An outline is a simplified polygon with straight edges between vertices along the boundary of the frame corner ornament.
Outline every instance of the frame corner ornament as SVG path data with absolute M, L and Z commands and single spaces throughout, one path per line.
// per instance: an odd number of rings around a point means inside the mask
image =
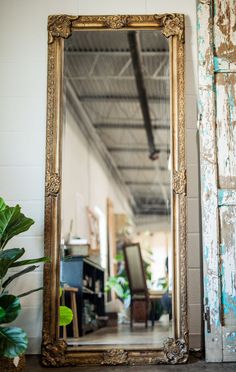
M 47 172 L 46 179 L 46 184 L 45 188 L 46 190 L 46 196 L 57 196 L 58 192 L 59 194 L 61 182 L 60 177 L 58 173 L 52 173 Z
M 48 44 L 54 43 L 53 42 L 55 37 L 61 37 L 65 39 L 69 37 L 72 33 L 72 22 L 77 19 L 78 19 L 78 16 L 58 15 L 50 15 L 48 18 Z
M 170 38 L 168 37 L 173 36 L 177 35 L 180 42 L 184 43 L 185 41 L 184 28 L 184 16 L 183 14 L 179 14 L 173 13 L 174 14 L 155 15 L 154 17 L 156 21 L 162 20 L 162 26 L 163 24 L 162 32 L 165 37 Z
M 186 195 L 186 169 L 183 169 L 179 171 L 174 171 L 173 178 L 173 189 L 176 194 L 182 194 Z
M 188 348 L 184 339 L 180 339 L 168 338 L 164 343 L 164 347 L 163 349 L 165 362 L 169 364 L 182 364 L 187 362 L 189 354 L 188 353 Z
M 103 353 L 103 360 L 101 364 L 104 365 L 112 366 L 119 365 L 123 365 L 128 363 L 128 354 L 125 350 L 121 349 L 112 349 Z
M 41 356 L 42 354 L 42 364 L 45 366 L 51 366 L 58 367 L 64 365 L 64 364 L 66 357 L 66 353 L 67 345 L 65 340 L 59 339 L 55 340 L 51 338 L 48 334 L 49 333 L 44 333 L 42 341 Z

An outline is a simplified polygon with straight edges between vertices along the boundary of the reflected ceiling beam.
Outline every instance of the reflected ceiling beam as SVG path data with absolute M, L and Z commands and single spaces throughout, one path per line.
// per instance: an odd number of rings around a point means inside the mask
M 97 133 L 91 121 L 78 97 L 75 92 L 73 86 L 68 82 L 66 88 L 67 95 L 66 97 L 68 106 L 77 123 L 85 137 L 89 142 L 92 146 L 92 147 L 101 157 L 120 189 L 123 193 L 128 201 L 132 209 L 136 206 L 135 200 L 129 189 L 125 183 L 119 170 L 114 160 L 104 144 Z M 81 114 L 78 117 L 78 111 Z
M 148 150 L 147 148 L 142 148 L 136 147 L 138 148 L 118 147 L 110 147 L 109 146 L 108 151 L 113 152 L 127 152 L 131 153 L 140 152 L 144 153 L 149 151 Z M 166 152 L 168 154 L 170 153 L 170 149 L 165 147 L 166 148 L 160 148 L 158 149 L 158 153 L 162 152 Z
M 151 170 L 152 171 L 156 169 L 155 167 L 151 166 L 118 166 L 118 169 L 121 170 L 149 170 L 147 171 Z
M 157 190 L 154 194 L 153 189 L 151 193 L 149 192 L 147 196 L 147 193 L 140 191 L 142 192 L 136 192 L 138 191 L 134 192 L 134 194 L 135 200 L 140 201 L 138 200 L 148 199 L 152 199 L 156 200 L 158 199 L 165 200 L 165 204 L 166 203 L 166 199 L 160 198 L 160 194 L 158 190 Z M 167 198 L 169 200 L 171 198 L 171 194 L 169 194 Z
M 161 213 L 163 214 L 155 215 L 137 215 L 134 217 L 135 225 L 137 226 L 144 225 L 142 224 L 146 225 L 150 223 L 152 224 L 155 223 L 165 223 L 165 226 L 169 224 L 169 225 L 170 226 L 170 216 L 169 218 L 170 213 L 166 214 L 167 213 Z M 171 228 L 169 227 L 169 229 Z
M 98 123 L 93 126 L 97 129 L 115 129 L 140 130 L 144 130 L 144 125 L 142 124 L 126 124 L 124 123 L 120 124 Z M 165 125 L 166 124 L 162 124 L 156 125 L 157 124 L 152 124 L 152 129 L 155 130 L 170 130 L 170 127 L 168 123 Z
M 130 51 L 128 50 L 103 50 L 105 51 L 97 50 L 99 51 L 92 50 L 88 50 L 80 51 L 72 50 L 74 51 L 67 50 L 66 52 L 65 50 L 65 55 L 70 56 L 79 56 L 96 55 L 101 56 L 99 55 L 114 56 L 121 56 L 119 55 L 126 56 L 130 56 Z M 169 56 L 169 52 L 168 50 L 166 51 L 141 51 L 142 56 Z
M 159 75 L 160 77 L 160 73 L 162 69 L 163 69 L 166 64 L 167 64 L 168 67 L 168 60 L 164 57 L 161 62 L 152 76 L 154 78 L 158 77 Z
M 127 33 L 130 49 L 131 56 L 137 88 L 139 96 L 139 100 L 142 113 L 148 142 L 149 152 L 149 158 L 152 160 L 157 160 L 160 150 L 156 148 L 152 131 L 152 126 L 150 113 L 148 103 L 148 99 L 144 82 L 143 75 L 143 66 L 141 52 L 141 45 L 140 41 L 139 32 L 133 31 Z
M 74 76 L 66 76 L 67 81 L 68 80 L 82 81 L 86 80 L 87 81 L 92 81 L 96 80 L 100 81 L 107 80 L 126 80 L 124 81 L 131 80 L 135 80 L 135 77 L 130 75 L 126 76 L 112 75 L 111 76 L 107 75 L 91 75 L 82 76 L 76 75 Z M 145 75 L 144 80 L 150 79 L 153 81 L 158 81 L 169 82 L 170 77 L 166 75 L 164 76 L 158 76 L 154 77 L 149 75 Z
M 135 209 L 134 212 L 136 218 L 140 216 L 153 216 L 160 215 L 164 216 L 172 214 L 171 213 L 170 209 L 168 210 L 161 208 L 155 208 L 155 209 L 144 211 L 139 209 Z
M 155 199 L 151 198 L 153 199 L 143 199 L 139 200 L 135 199 L 137 200 L 137 204 L 139 208 L 143 208 L 148 207 L 157 206 L 166 208 L 166 200 Z
M 115 95 L 112 96 L 108 95 L 103 95 L 97 96 L 99 95 L 91 96 L 93 95 L 90 95 L 86 96 L 79 96 L 80 103 L 81 102 L 85 103 L 90 102 L 95 102 L 106 101 L 106 104 L 108 101 L 117 102 L 137 102 L 138 104 L 139 97 L 132 96 L 128 96 L 122 95 L 123 96 Z M 169 103 L 169 97 L 165 96 L 166 97 L 145 97 L 152 103 L 156 103 L 159 101 L 164 101 L 165 103 Z
M 160 186 L 159 184 L 155 182 L 141 181 L 125 181 L 126 185 L 133 186 L 147 186 L 145 185 L 150 186 Z M 169 186 L 170 188 L 170 183 L 166 182 L 168 183 L 163 183 L 160 185 L 165 186 Z
M 157 169 L 162 171 L 166 171 L 169 170 L 165 167 L 157 166 L 159 167 L 151 166 L 118 166 L 118 169 L 121 170 L 138 170 L 153 171 L 157 170 Z

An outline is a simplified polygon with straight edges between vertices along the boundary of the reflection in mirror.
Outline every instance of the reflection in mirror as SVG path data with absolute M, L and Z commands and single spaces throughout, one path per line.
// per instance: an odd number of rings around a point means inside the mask
M 71 345 L 131 345 L 135 347 L 162 347 L 164 339 L 172 335 L 172 280 L 171 189 L 170 185 L 171 171 L 169 54 L 168 42 L 159 31 L 78 31 L 65 41 L 64 58 L 64 113 L 62 157 L 61 260 L 61 305 L 70 308 L 74 319 L 67 318 L 66 308 L 62 308 L 65 312 L 60 315 L 60 335 Z

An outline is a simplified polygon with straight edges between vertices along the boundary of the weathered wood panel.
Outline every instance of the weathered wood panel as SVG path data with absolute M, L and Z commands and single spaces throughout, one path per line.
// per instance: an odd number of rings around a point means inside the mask
M 207 361 L 231 361 L 236 360 L 236 324 L 235 320 L 236 316 L 235 290 L 236 286 L 236 263 L 235 259 L 236 241 L 236 155 L 236 73 L 236 0 L 199 0 L 198 13 L 199 77 L 199 87 L 200 137 L 202 217 L 205 311 L 206 320 L 205 333 L 206 357 Z
M 218 218 L 218 201 L 217 178 L 216 130 L 216 125 L 214 75 L 214 56 L 213 52 L 214 48 L 213 41 L 213 18 L 211 2 L 200 0 L 198 6 L 198 36 L 199 58 L 199 113 L 200 121 L 199 126 L 201 161 L 201 192 L 202 214 L 202 235 L 204 263 L 204 297 L 205 313 L 207 317 L 205 324 L 206 361 L 218 362 L 222 360 L 222 339 L 220 321 L 220 296 L 219 261 L 219 246 L 218 237 L 219 233 Z
M 236 0 L 214 0 L 214 34 L 215 54 L 214 63 L 215 67 L 215 71 L 222 70 L 226 70 L 235 69 L 236 55 Z
M 220 254 L 222 285 L 222 293 L 221 302 L 223 343 L 223 361 L 229 361 L 236 360 L 236 205 L 232 206 L 224 206 L 220 207 L 221 244 Z
M 232 189 L 236 189 L 236 73 L 216 73 L 216 110 L 217 132 L 218 161 L 219 183 L 219 188 Z

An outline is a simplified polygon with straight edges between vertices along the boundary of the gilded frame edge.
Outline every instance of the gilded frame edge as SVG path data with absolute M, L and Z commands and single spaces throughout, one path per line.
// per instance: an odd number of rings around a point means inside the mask
M 184 82 L 184 15 L 175 13 L 156 15 L 123 15 L 101 16 L 84 16 L 52 15 L 48 17 L 48 62 L 47 105 L 46 152 L 45 209 L 45 254 L 51 257 L 51 264 L 45 264 L 44 273 L 43 326 L 42 351 L 42 362 L 44 366 L 89 365 L 129 365 L 152 364 L 169 364 L 186 363 L 188 359 L 189 345 L 187 307 L 187 265 L 186 230 L 187 217 L 186 212 L 186 171 L 185 146 Z M 172 156 L 173 233 L 174 287 L 174 337 L 166 340 L 162 349 L 138 350 L 127 348 L 110 348 L 106 351 L 100 350 L 81 351 L 68 347 L 64 340 L 59 339 L 58 334 L 59 280 L 59 257 L 58 250 L 60 238 L 60 196 L 61 174 L 61 160 L 62 76 L 64 39 L 68 38 L 74 30 L 89 29 L 160 29 L 165 36 L 170 39 L 171 80 Z

